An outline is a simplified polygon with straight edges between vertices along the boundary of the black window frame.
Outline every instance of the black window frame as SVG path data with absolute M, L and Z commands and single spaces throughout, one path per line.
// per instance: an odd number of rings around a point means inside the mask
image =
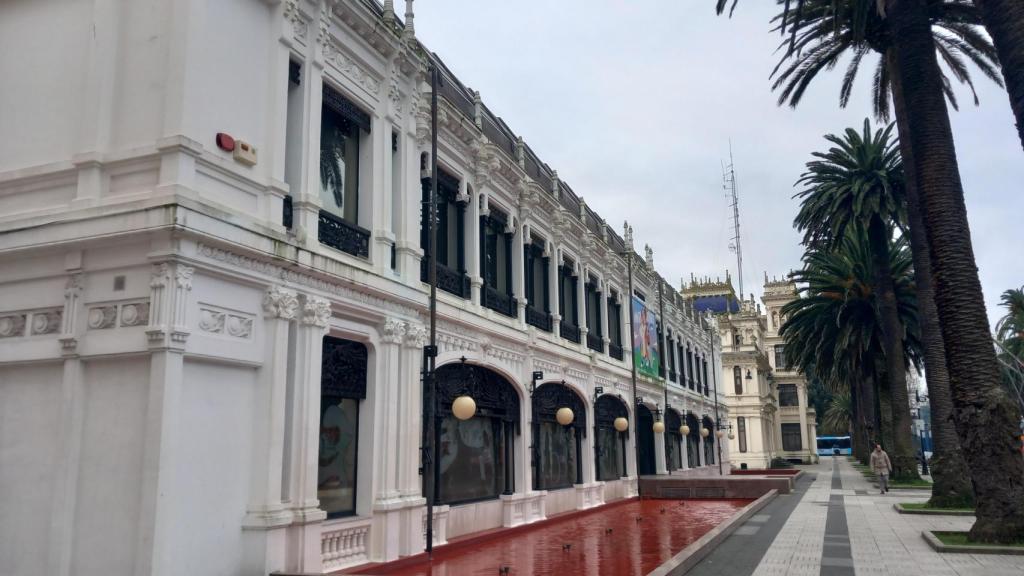
M 748 452 L 746 424 L 746 418 L 741 416 L 737 418 L 737 434 L 739 446 L 739 452 L 744 453 Z
M 777 392 L 780 407 L 799 407 L 799 393 L 797 385 L 793 383 L 781 383 L 777 385 Z
M 327 335 L 322 338 L 320 398 L 320 420 L 319 425 L 322 430 L 325 407 L 331 404 L 325 399 L 354 400 L 356 403 L 356 415 L 352 469 L 353 484 L 352 489 L 352 509 L 348 510 L 325 511 L 328 519 L 335 518 L 357 516 L 359 488 L 359 430 L 361 413 L 366 395 L 368 364 L 368 347 L 363 343 Z M 318 494 L 319 492 L 319 469 L 318 471 Z

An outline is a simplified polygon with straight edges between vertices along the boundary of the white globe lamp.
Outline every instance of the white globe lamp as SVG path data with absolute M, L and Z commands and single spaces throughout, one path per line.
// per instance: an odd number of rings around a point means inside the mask
M 656 433 L 663 433 L 665 429 L 665 424 L 661 421 L 656 421 L 653 425 L 653 431 Z
M 475 415 L 476 409 L 476 404 L 473 398 L 467 395 L 461 395 L 454 400 L 452 404 L 452 412 L 458 420 L 463 421 L 470 419 Z
M 624 417 L 617 417 L 613 423 L 614 428 L 619 432 L 625 432 L 628 428 L 629 424 L 627 419 Z
M 556 420 L 561 426 L 566 426 L 572 423 L 574 419 L 574 414 L 571 408 L 563 407 L 558 409 L 556 413 Z
M 688 425 L 684 424 L 680 426 L 679 430 L 681 435 L 684 436 L 688 436 L 690 433 L 690 428 Z
M 705 426 L 700 429 L 700 433 L 701 437 L 706 438 L 709 436 L 710 432 Z

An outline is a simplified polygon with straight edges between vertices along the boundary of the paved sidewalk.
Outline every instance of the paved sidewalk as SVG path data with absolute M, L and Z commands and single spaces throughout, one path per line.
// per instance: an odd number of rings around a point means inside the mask
M 897 513 L 893 507 L 895 502 L 924 502 L 930 493 L 919 490 L 894 490 L 883 496 L 844 458 L 823 458 L 819 465 L 800 467 L 814 476 L 794 508 L 791 503 L 777 511 L 778 521 L 785 522 L 754 568 L 753 562 L 731 562 L 729 574 L 828 576 L 864 575 L 935 576 L 1021 576 L 1024 572 L 1024 556 L 1015 556 L 937 553 L 921 537 L 922 530 L 969 530 L 974 517 L 907 515 Z M 748 554 L 759 554 L 765 546 L 750 537 L 755 533 L 744 525 L 719 547 L 740 550 L 746 542 Z M 716 551 L 692 570 L 697 574 L 710 573 L 709 561 L 715 558 Z

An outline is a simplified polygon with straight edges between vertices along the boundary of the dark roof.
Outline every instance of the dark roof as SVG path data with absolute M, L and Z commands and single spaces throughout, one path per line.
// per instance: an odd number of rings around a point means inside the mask
M 716 295 L 712 296 L 699 296 L 694 298 L 694 308 L 699 312 L 703 312 L 709 310 L 716 314 L 725 313 L 728 307 L 728 312 L 737 313 L 740 309 L 740 304 L 735 297 L 723 295 Z

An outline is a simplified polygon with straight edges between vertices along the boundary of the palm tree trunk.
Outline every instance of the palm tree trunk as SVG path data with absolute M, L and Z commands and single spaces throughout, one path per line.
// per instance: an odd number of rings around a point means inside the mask
M 860 398 L 861 394 L 857 391 L 858 385 L 851 383 L 849 386 L 851 397 L 851 420 L 850 424 L 851 446 L 854 457 L 862 461 L 868 454 L 867 446 L 864 440 L 864 434 L 863 411 L 860 406 L 861 402 Z
M 973 0 L 981 13 L 983 22 L 995 45 L 1013 112 L 1016 118 L 1016 126 L 1021 143 L 1024 148 L 1024 3 L 1019 0 Z
M 906 379 L 906 363 L 904 351 L 904 329 L 899 316 L 891 267 L 891 232 L 889 226 L 878 215 L 871 220 L 868 231 L 879 312 L 883 346 L 885 353 L 885 370 L 889 386 L 887 396 L 891 403 L 890 409 L 882 413 L 892 415 L 892 432 L 889 440 L 891 448 L 890 453 L 894 478 L 918 478 L 917 461 L 913 447 L 910 411 Z
M 864 439 L 869 451 L 873 448 L 875 442 L 879 442 L 879 436 L 881 433 L 881 424 L 879 418 L 879 412 L 877 408 L 878 386 L 877 370 L 876 375 L 870 378 L 863 378 L 860 385 L 862 399 L 861 404 Z
M 909 235 L 914 267 L 919 324 L 924 355 L 924 363 L 931 414 L 933 454 L 930 460 L 930 470 L 933 481 L 932 494 L 928 504 L 935 507 L 974 507 L 974 495 L 966 462 L 961 451 L 952 417 L 952 402 L 945 356 L 945 347 L 940 330 L 934 297 L 930 259 L 914 170 L 905 170 L 905 178 Z M 891 86 L 898 131 L 906 128 L 906 116 L 899 77 L 892 76 Z M 913 152 L 909 144 L 910 139 L 900 134 L 901 155 L 906 165 L 913 165 Z M 890 49 L 886 55 L 889 71 L 895 70 L 896 65 L 894 52 Z
M 935 300 L 944 341 L 957 344 L 945 348 L 956 425 L 961 447 L 970 469 L 977 502 L 976 521 L 969 534 L 973 541 L 1004 542 L 1024 539 L 1024 463 L 1016 436 L 1020 413 L 1000 385 L 998 365 L 992 343 L 974 256 L 951 129 L 924 0 L 886 0 L 903 100 L 909 145 L 913 151 L 912 163 L 906 169 L 914 171 L 919 190 L 934 278 Z

